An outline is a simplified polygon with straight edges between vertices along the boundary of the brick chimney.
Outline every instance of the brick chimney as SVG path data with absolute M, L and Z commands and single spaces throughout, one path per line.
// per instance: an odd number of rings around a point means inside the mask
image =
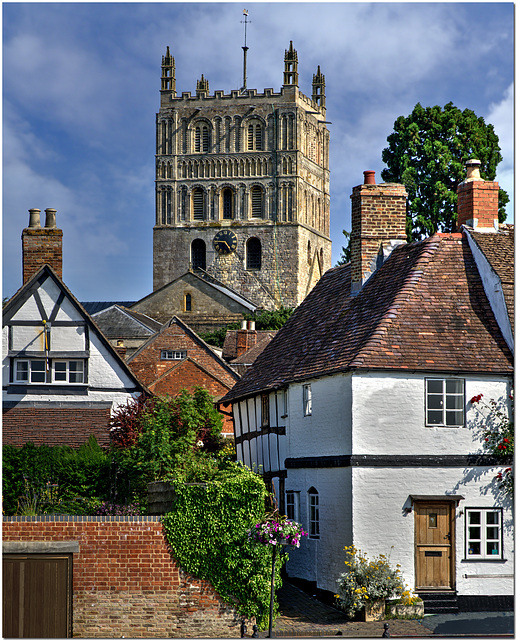
M 499 183 L 482 180 L 480 173 L 480 160 L 472 159 L 466 162 L 467 176 L 465 180 L 459 184 L 457 191 L 458 197 L 458 211 L 457 226 L 458 230 L 463 225 L 467 225 L 476 229 L 498 230 L 498 199 Z
M 368 279 L 383 262 L 396 246 L 406 242 L 406 205 L 407 193 L 403 185 L 390 183 L 375 184 L 375 171 L 364 171 L 364 184 L 354 187 L 351 197 L 352 203 L 352 228 L 350 236 L 351 264 L 351 295 L 357 294 Z
M 255 321 L 250 321 L 242 320 L 241 329 L 237 330 L 237 352 L 236 357 L 239 357 L 248 350 L 257 344 L 257 333 L 255 329 Z
M 48 208 L 45 211 L 46 215 L 45 228 L 40 227 L 40 209 L 29 209 L 29 226 L 22 231 L 22 251 L 23 285 L 32 278 L 44 264 L 50 265 L 61 279 L 62 277 L 62 230 L 56 228 L 56 210 Z

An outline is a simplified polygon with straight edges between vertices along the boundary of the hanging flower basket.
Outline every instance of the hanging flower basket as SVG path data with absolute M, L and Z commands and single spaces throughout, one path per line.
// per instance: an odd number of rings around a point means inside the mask
M 299 547 L 301 538 L 308 535 L 302 528 L 301 524 L 275 513 L 264 521 L 257 524 L 248 531 L 249 538 L 258 543 L 274 545 L 287 545 Z

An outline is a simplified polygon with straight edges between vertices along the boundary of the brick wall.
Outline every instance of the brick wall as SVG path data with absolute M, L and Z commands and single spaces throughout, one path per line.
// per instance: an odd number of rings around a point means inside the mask
M 157 517 L 124 518 L 47 516 L 39 518 L 3 518 L 3 542 L 75 542 L 79 544 L 79 552 L 73 554 L 73 636 L 86 638 L 127 637 L 239 637 L 239 620 L 234 609 L 222 601 L 209 582 L 195 579 L 180 569 L 169 552 L 162 531 L 162 526 Z
M 352 229 L 350 238 L 351 260 L 351 272 L 352 288 L 355 292 L 360 288 L 375 269 L 377 256 L 382 245 L 384 251 L 388 251 L 391 243 L 406 242 L 406 203 L 407 193 L 404 186 L 400 184 L 383 183 L 378 185 L 374 184 L 365 184 L 354 187 L 351 198 L 352 202 Z
M 3 443 L 22 447 L 26 442 L 30 441 L 37 445 L 46 444 L 50 446 L 65 445 L 77 447 L 86 442 L 91 433 L 95 436 L 100 446 L 109 445 L 109 429 L 110 407 L 96 408 L 26 407 L 19 405 L 14 407 L 4 407 L 2 429 Z
M 25 228 L 22 234 L 22 247 L 23 281 L 24 284 L 34 276 L 44 264 L 50 265 L 56 273 L 59 278 L 62 278 L 62 244 L 63 234 L 62 230 L 55 228 Z
M 466 224 L 474 227 L 487 228 L 495 228 L 495 225 L 498 221 L 498 202 L 499 184 L 496 182 L 489 182 L 481 180 L 460 183 L 457 191 L 458 195 L 458 216 L 457 225 L 459 230 L 462 224 Z

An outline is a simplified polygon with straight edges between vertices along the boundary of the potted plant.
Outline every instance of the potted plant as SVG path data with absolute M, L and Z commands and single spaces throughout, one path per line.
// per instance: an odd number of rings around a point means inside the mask
M 400 597 L 387 603 L 387 612 L 391 618 L 420 618 L 424 616 L 424 603 L 422 599 L 411 593 L 408 588 L 403 591 Z
M 337 581 L 339 592 L 336 596 L 336 603 L 350 618 L 363 617 L 366 621 L 383 619 L 385 612 L 385 603 L 386 599 L 402 595 L 404 587 L 399 566 L 394 569 L 390 566 L 388 558 L 382 554 L 369 560 L 367 555 L 353 546 L 344 548 L 348 559 L 344 562 L 348 567 L 348 571 L 342 574 Z

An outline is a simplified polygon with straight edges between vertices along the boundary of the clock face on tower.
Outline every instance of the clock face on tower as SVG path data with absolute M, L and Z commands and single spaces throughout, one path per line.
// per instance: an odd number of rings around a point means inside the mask
M 228 229 L 225 229 L 220 231 L 215 235 L 214 240 L 214 246 L 217 252 L 221 255 L 228 255 L 236 249 L 237 243 L 237 237 L 234 232 Z

